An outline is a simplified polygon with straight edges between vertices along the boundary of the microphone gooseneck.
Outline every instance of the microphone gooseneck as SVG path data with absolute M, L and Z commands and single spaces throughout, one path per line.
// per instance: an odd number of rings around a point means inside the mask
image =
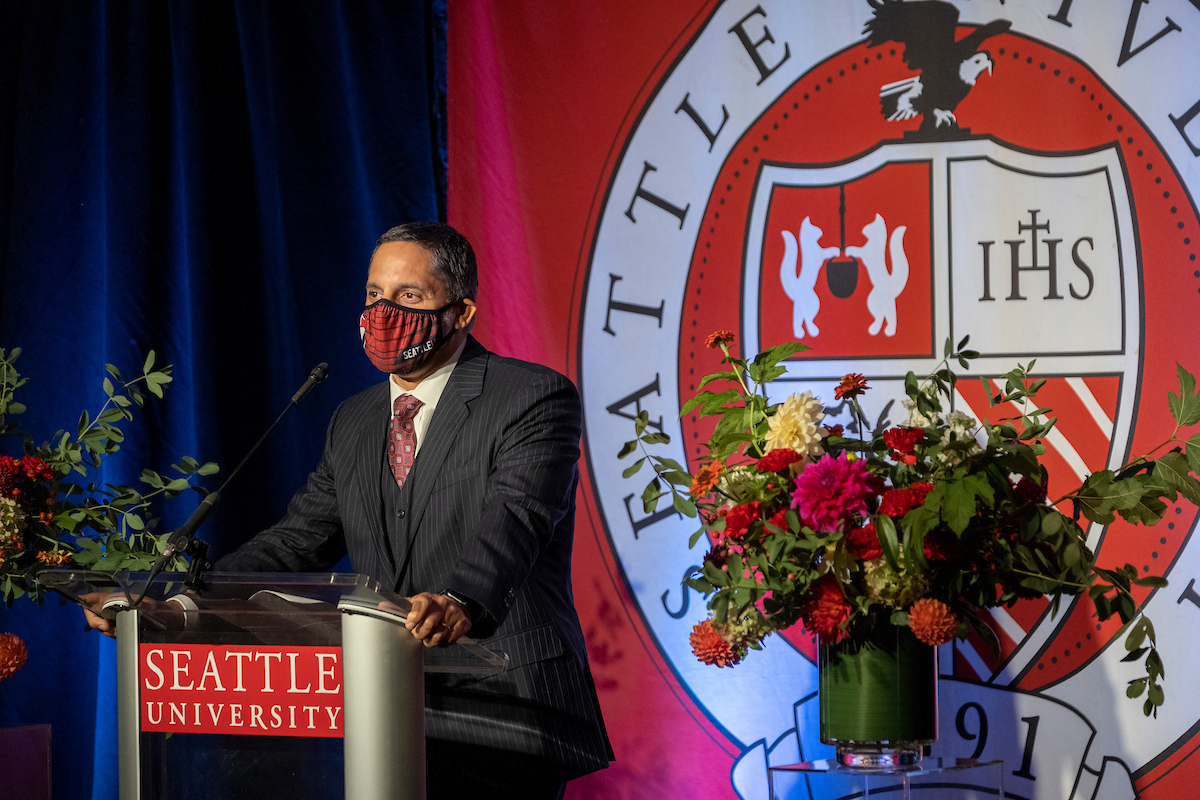
M 185 523 L 175 530 L 168 539 L 166 546 L 151 569 L 142 593 L 132 604 L 135 608 L 144 598 L 155 577 L 179 554 L 184 553 L 192 556 L 185 585 L 192 587 L 199 586 L 203 570 L 207 568 L 207 543 L 195 537 L 195 532 L 205 521 L 220 498 L 220 493 L 231 483 L 271 434 L 289 411 L 312 389 L 328 377 L 328 363 L 320 362 L 310 373 L 305 382 L 292 397 L 288 404 L 216 491 L 208 493 Z

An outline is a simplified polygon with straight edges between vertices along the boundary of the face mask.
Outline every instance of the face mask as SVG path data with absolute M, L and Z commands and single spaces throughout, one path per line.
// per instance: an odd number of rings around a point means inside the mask
M 402 306 L 386 299 L 380 299 L 366 308 L 360 318 L 360 332 L 365 352 L 373 365 L 385 373 L 407 375 L 417 371 L 433 357 L 449 337 L 442 329 L 441 315 L 455 304 L 450 303 L 436 310 L 418 309 Z

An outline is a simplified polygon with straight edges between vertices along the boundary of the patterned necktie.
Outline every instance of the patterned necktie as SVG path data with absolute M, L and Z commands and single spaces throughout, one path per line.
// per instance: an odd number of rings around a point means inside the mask
M 422 401 L 411 395 L 398 396 L 395 402 L 388 444 L 388 460 L 398 486 L 402 488 L 414 461 L 417 443 L 414 425 L 414 419 L 419 409 L 423 405 Z

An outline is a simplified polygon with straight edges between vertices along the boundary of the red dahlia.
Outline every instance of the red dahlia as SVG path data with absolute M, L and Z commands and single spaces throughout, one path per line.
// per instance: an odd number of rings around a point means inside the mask
M 894 427 L 884 433 L 882 437 L 885 443 L 891 450 L 891 457 L 895 460 L 910 464 L 915 463 L 916 459 L 914 453 L 915 447 L 924 437 L 925 433 L 923 429 L 911 427 Z
M 851 532 L 847 538 L 847 547 L 855 557 L 865 560 L 871 560 L 881 557 L 883 553 L 875 525 L 870 523 Z
M 735 539 L 740 539 L 747 533 L 750 525 L 759 518 L 761 507 L 761 502 L 757 501 L 736 506 L 729 510 L 726 516 L 725 537 Z
M 1023 475 L 1014 490 L 1017 497 L 1022 503 L 1027 503 L 1040 504 L 1046 501 L 1047 495 L 1047 485 L 1044 483 L 1038 483 Z
M 823 643 L 837 643 L 848 637 L 848 632 L 844 627 L 850 617 L 852 609 L 835 578 L 829 573 L 812 582 L 809 589 L 809 600 L 801 607 L 800 614 L 805 630 L 817 635 Z
M 802 458 L 794 449 L 777 448 L 771 450 L 762 458 L 758 461 L 756 467 L 759 472 L 772 473 L 779 473 Z

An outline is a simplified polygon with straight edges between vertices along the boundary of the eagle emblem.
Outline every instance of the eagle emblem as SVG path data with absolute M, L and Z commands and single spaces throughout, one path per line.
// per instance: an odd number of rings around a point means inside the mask
M 955 6 L 942 0 L 867 0 L 875 15 L 865 24 L 864 33 L 869 33 L 868 46 L 875 47 L 890 41 L 904 45 L 903 60 L 907 66 L 921 74 L 883 85 L 880 90 L 882 113 L 890 121 L 908 120 L 919 115 L 923 118 L 918 133 L 931 134 L 944 127 L 957 132 L 959 127 L 954 111 L 984 72 L 991 74 L 994 63 L 989 53 L 978 48 L 986 39 L 1006 31 L 1012 26 L 1009 20 L 993 20 L 958 41 L 955 37 L 960 13 Z

